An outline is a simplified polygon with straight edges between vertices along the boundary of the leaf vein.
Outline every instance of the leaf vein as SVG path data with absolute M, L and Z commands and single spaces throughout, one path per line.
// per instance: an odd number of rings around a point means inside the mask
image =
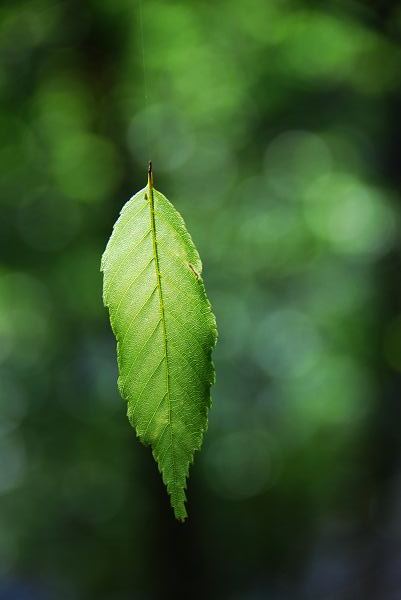
M 143 343 L 141 348 L 139 352 L 138 350 L 137 356 L 140 357 L 143 353 L 144 350 L 156 332 L 160 323 L 162 323 L 161 322 L 160 318 L 155 327 L 144 343 Z M 126 381 L 128 385 L 129 380 L 129 376 L 130 376 L 134 366 L 138 366 L 138 364 L 134 361 L 133 361 L 130 367 L 126 376 Z M 155 288 L 152 293 L 152 296 L 155 291 Z
M 108 285 L 105 294 L 108 295 L 115 281 L 122 270 L 126 263 L 128 258 L 132 255 L 133 251 L 139 247 L 143 241 L 147 238 L 150 233 L 150 230 L 146 232 L 146 233 L 133 247 L 129 249 L 127 253 L 124 257 L 122 261 L 119 265 L 111 279 L 111 280 Z
M 147 204 L 146 201 L 137 212 L 130 216 L 127 220 L 121 227 L 121 228 L 118 232 L 118 237 L 113 237 L 113 244 L 120 239 L 121 239 L 123 233 L 128 225 L 146 208 Z M 117 227 L 119 220 L 119 219 L 118 219 L 114 227 L 115 228 Z M 121 213 L 120 216 L 121 219 L 121 217 L 123 213 Z
M 188 325 L 183 323 L 176 315 L 172 310 L 170 306 L 168 315 L 173 317 L 173 318 L 177 323 L 183 330 L 187 330 L 190 335 L 191 340 L 195 340 L 199 348 L 206 359 L 208 360 L 209 358 L 204 347 L 202 345 L 195 334 L 192 328 L 188 327 Z
M 150 376 L 142 388 L 139 394 L 131 411 L 131 415 L 133 419 L 135 412 L 138 405 L 138 403 L 147 387 L 159 368 L 165 359 L 165 358 L 164 354 L 163 356 L 157 365 L 152 372 Z
M 167 396 L 167 392 L 166 392 L 161 399 L 157 406 L 148 422 L 148 423 L 142 435 L 145 436 L 149 428 L 151 423 L 153 420 L 156 414 L 160 408 L 164 400 Z
M 122 303 L 128 294 L 128 293 L 131 288 L 146 271 L 148 267 L 149 267 L 153 260 L 153 256 L 145 266 L 139 274 L 135 277 L 134 278 L 126 289 L 123 293 L 118 304 L 116 308 L 115 315 L 115 320 L 117 320 L 117 318 L 118 312 Z

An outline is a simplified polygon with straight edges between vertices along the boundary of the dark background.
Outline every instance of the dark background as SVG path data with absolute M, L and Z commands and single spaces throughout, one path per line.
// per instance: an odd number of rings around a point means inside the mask
M 145 87 L 138 3 L 131 0 L 3 1 L 0 7 L 0 600 L 116 600 L 172 598 L 250 600 L 401 599 L 401 296 L 400 273 L 401 7 L 398 3 L 223 0 L 217 2 L 144 0 L 142 9 L 147 91 Z M 139 444 L 117 391 L 115 345 L 101 297 L 100 258 L 120 209 L 130 196 L 145 185 L 147 159 L 153 158 L 156 187 L 171 199 L 184 218 L 203 259 L 206 287 L 217 316 L 220 338 L 214 355 L 217 372 L 209 429 L 189 477 L 188 523 L 176 523 L 149 449 Z

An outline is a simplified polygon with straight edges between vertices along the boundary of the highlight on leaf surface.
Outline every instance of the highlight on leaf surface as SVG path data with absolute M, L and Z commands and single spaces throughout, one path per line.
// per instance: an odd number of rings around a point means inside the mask
M 108 307 L 112 329 L 116 337 L 119 373 L 118 386 L 121 394 L 128 404 L 127 415 L 141 442 L 150 446 L 169 494 L 176 518 L 183 521 L 186 517 L 185 491 L 189 468 L 195 451 L 200 449 L 204 432 L 207 427 L 207 416 L 210 405 L 210 387 L 215 377 L 211 354 L 217 338 L 216 324 L 201 276 L 202 263 L 182 218 L 165 196 L 153 188 L 152 174 L 150 166 L 148 184 L 125 204 L 115 225 L 102 259 L 104 305 Z

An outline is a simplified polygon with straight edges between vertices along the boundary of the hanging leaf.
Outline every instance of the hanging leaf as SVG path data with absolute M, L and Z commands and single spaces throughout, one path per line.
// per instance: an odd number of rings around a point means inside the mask
M 166 197 L 153 188 L 150 165 L 148 185 L 124 205 L 103 255 L 101 268 L 104 274 L 103 296 L 105 305 L 109 310 L 111 325 L 117 340 L 119 375 L 118 384 L 121 395 L 128 403 L 127 415 L 141 441 L 151 447 L 169 494 L 176 518 L 183 521 L 186 517 L 185 500 L 186 481 L 195 450 L 200 449 L 204 432 L 207 426 L 207 415 L 210 404 L 210 387 L 215 378 L 211 354 L 217 335 L 216 324 L 201 277 L 202 265 L 197 251 L 181 217 Z

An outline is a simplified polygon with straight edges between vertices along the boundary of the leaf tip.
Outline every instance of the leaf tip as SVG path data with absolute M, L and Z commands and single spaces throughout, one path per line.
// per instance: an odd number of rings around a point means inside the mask
M 176 519 L 179 523 L 183 523 L 187 520 L 188 516 L 187 512 L 184 505 L 181 507 L 176 508 L 178 507 L 173 506 L 174 514 L 174 515 Z

